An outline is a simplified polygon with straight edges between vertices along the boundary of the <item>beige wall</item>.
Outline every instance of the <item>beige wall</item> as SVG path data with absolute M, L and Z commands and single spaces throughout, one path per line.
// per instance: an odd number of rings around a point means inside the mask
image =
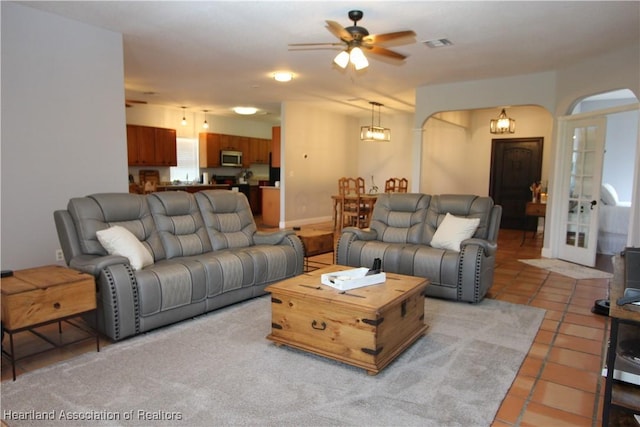
M 507 135 L 494 135 L 489 133 L 489 122 L 498 116 L 501 110 L 496 108 L 442 113 L 428 119 L 424 127 L 421 164 L 422 176 L 420 183 L 421 191 L 432 194 L 457 193 L 488 195 L 489 189 L 492 140 L 506 138 L 544 137 L 543 152 L 542 180 L 549 180 L 549 160 L 552 149 L 552 134 L 553 120 L 550 113 L 538 106 L 508 107 L 507 115 L 516 120 L 516 133 Z
M 367 142 L 359 140 L 360 127 L 372 124 L 371 119 L 361 120 L 357 128 L 358 134 L 358 140 L 354 141 L 358 148 L 358 176 L 365 178 L 366 190 L 370 190 L 373 182 L 378 188 L 380 192 L 384 191 L 384 184 L 387 179 L 393 177 L 409 179 L 411 175 L 408 167 L 411 156 L 411 146 L 413 135 L 411 127 L 413 122 L 413 114 L 384 114 L 384 107 L 380 122 L 381 126 L 389 128 L 391 132 L 391 142 Z M 376 118 L 375 124 L 379 123 Z
M 281 148 L 282 153 L 281 186 L 281 226 L 285 222 L 287 227 L 328 220 L 332 214 L 331 194 L 337 194 L 337 182 L 341 176 L 354 176 L 358 174 L 358 146 L 359 130 L 358 119 L 318 108 L 306 103 L 296 102 L 285 102 L 282 107 L 282 125 Z

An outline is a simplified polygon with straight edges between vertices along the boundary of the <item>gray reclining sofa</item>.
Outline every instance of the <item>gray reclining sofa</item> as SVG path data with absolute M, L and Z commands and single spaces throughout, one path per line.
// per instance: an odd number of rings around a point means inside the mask
M 97 194 L 71 199 L 66 210 L 54 211 L 54 217 L 59 238 L 69 267 L 94 275 L 96 279 L 98 307 L 98 330 L 113 340 L 118 340 L 208 312 L 227 305 L 265 294 L 264 288 L 271 283 L 301 274 L 303 269 L 303 248 L 300 239 L 291 231 L 280 230 L 271 232 L 258 232 L 247 200 L 243 194 L 224 190 L 209 190 L 193 194 L 180 191 L 159 192 L 147 195 L 120 193 Z M 97 238 L 96 232 L 117 225 L 123 227 L 135 235 L 153 257 L 153 264 L 135 271 L 126 257 L 108 254 Z
M 337 246 L 337 264 L 358 267 L 371 267 L 375 258 L 381 258 L 383 271 L 428 278 L 431 283 L 426 289 L 426 294 L 430 296 L 475 303 L 483 299 L 493 282 L 498 233 L 503 207 L 494 204 L 492 198 L 469 195 L 430 195 L 414 193 L 390 193 L 379 196 L 373 210 L 370 229 L 365 231 L 354 227 L 344 227 Z M 459 217 L 481 219 L 472 237 L 461 242 L 459 251 L 435 248 L 430 245 L 436 231 L 443 221 L 447 213 Z

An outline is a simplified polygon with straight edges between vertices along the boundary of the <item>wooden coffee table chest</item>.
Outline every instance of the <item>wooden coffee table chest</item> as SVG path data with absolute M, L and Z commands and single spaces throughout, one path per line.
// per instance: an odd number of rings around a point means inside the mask
M 424 291 L 429 282 L 423 278 L 386 273 L 387 280 L 383 283 L 351 290 L 346 292 L 321 284 L 321 274 L 350 269 L 345 266 L 333 265 L 274 284 L 265 289 L 272 294 L 272 333 L 266 337 L 279 345 L 286 345 L 317 354 L 365 369 L 371 375 L 375 375 L 426 332 L 428 327 L 424 323 Z

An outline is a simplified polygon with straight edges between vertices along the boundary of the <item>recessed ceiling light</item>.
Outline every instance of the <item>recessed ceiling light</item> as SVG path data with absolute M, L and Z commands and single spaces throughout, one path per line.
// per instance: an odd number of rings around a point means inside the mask
M 275 72 L 274 74 L 273 72 L 273 77 L 276 81 L 281 82 L 287 82 L 291 81 L 293 77 L 293 73 L 289 72 Z
M 450 41 L 451 40 L 444 38 L 440 38 L 442 39 L 438 39 L 428 40 L 422 43 L 424 43 L 424 44 L 431 48 L 436 48 L 450 46 L 454 44 Z
M 256 113 L 258 109 L 254 107 L 243 107 L 239 106 L 233 108 L 234 112 L 241 115 L 251 115 L 256 114 Z

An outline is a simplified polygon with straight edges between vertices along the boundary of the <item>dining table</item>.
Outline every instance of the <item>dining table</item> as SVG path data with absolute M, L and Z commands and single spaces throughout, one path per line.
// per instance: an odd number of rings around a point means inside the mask
M 341 230 L 343 227 L 343 210 L 346 201 L 356 201 L 360 200 L 361 202 L 370 206 L 370 215 L 377 200 L 378 194 L 356 194 L 342 195 L 338 194 L 331 196 L 333 203 L 333 230 Z

